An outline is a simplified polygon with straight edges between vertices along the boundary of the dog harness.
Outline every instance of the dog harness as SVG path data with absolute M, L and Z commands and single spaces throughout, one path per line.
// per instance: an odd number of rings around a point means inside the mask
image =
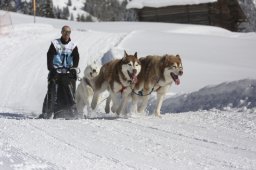
M 123 91 L 128 87 L 126 87 L 122 85 L 122 87 L 119 91 L 122 95 Z
M 122 88 L 118 91 L 122 94 L 124 90 L 128 87 L 131 87 L 132 83 L 132 81 L 131 80 L 127 81 L 131 84 L 128 86 L 124 86 L 120 81 L 120 83 L 122 87 Z
M 160 85 L 156 90 L 155 87 L 158 83 L 160 80 L 159 76 L 157 79 L 156 77 L 156 82 L 153 87 L 149 93 L 145 94 L 144 93 L 143 89 L 139 91 L 138 92 L 138 93 L 133 90 L 135 89 L 132 89 L 132 93 L 133 93 L 139 96 L 146 96 L 150 95 L 153 91 L 158 91 L 161 87 Z
M 70 41 L 70 42 L 66 44 L 62 44 L 61 40 L 60 39 L 56 39 L 52 41 L 52 42 L 55 48 L 57 53 L 53 58 L 53 64 L 54 68 L 71 68 L 73 65 L 73 56 L 71 55 L 73 50 L 76 46 L 73 42 Z
M 91 87 L 92 87 L 92 86 L 89 79 L 87 78 L 83 78 L 83 81 L 88 85 Z

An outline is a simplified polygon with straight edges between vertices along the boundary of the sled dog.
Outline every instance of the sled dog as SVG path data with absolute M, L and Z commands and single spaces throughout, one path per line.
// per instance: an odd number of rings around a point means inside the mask
M 108 97 L 106 105 L 105 110 L 108 113 L 110 110 L 109 103 L 110 105 L 110 100 L 112 100 L 113 104 L 112 103 L 111 111 L 118 114 L 122 113 L 127 104 L 128 98 L 128 96 L 131 92 L 134 87 L 134 86 L 137 81 L 137 76 L 139 73 L 141 69 L 141 65 L 139 60 L 137 56 L 137 52 L 133 55 L 128 55 L 125 50 L 124 55 L 125 56 L 121 59 L 116 59 L 109 62 L 105 64 L 101 67 L 99 75 L 95 78 L 95 82 L 94 80 L 95 86 L 94 93 L 91 105 L 92 109 L 95 109 L 98 102 L 98 98 L 101 93 L 106 90 L 108 90 L 110 94 L 110 97 Z M 121 101 L 119 98 L 120 94 L 121 96 Z
M 87 106 L 87 110 L 89 111 L 91 102 L 90 102 L 92 98 L 93 94 L 93 78 L 97 76 L 99 74 L 100 66 L 96 64 L 96 62 L 92 63 L 94 64 L 87 65 L 87 66 L 84 71 L 84 76 L 81 81 L 77 88 L 76 95 L 76 101 L 77 109 L 79 114 L 83 114 L 84 107 Z
M 132 106 L 134 107 L 133 111 L 143 113 L 147 105 L 149 96 L 153 91 L 157 92 L 157 97 L 156 104 L 154 112 L 155 115 L 160 117 L 160 111 L 164 97 L 168 88 L 173 82 L 177 85 L 181 84 L 179 78 L 183 73 L 182 61 L 179 55 L 166 55 L 162 56 L 147 56 L 139 59 L 142 66 L 140 74 L 138 76 L 138 82 L 133 90 L 132 97 L 133 98 L 132 102 Z M 142 102 L 141 106 L 137 109 L 137 102 L 139 97 L 142 97 Z

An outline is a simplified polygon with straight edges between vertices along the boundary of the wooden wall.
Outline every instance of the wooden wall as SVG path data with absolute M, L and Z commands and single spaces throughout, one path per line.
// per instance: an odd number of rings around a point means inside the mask
M 159 8 L 154 8 L 146 7 L 138 10 L 138 16 L 140 21 L 166 22 L 175 23 L 184 23 L 195 24 L 208 25 L 219 26 L 228 29 L 232 31 L 237 31 L 237 27 L 239 22 L 243 21 L 246 19 L 237 1 L 235 0 L 219 0 L 215 3 L 209 3 L 194 5 L 171 6 Z

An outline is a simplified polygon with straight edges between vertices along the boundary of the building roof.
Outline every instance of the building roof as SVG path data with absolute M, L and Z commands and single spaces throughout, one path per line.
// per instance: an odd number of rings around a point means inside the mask
M 152 7 L 156 8 L 168 6 L 181 5 L 189 5 L 205 3 L 210 3 L 218 1 L 216 0 L 133 0 L 129 1 L 126 7 L 126 8 L 130 9 L 131 8 L 135 8 L 140 9 L 144 7 Z

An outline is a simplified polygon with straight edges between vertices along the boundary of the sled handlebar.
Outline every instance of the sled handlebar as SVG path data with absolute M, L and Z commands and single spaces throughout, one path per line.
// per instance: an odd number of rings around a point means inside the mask
M 56 68 L 56 72 L 60 74 L 67 74 L 72 72 L 72 70 L 75 70 L 76 74 L 79 74 L 80 73 L 80 69 L 78 68 Z

